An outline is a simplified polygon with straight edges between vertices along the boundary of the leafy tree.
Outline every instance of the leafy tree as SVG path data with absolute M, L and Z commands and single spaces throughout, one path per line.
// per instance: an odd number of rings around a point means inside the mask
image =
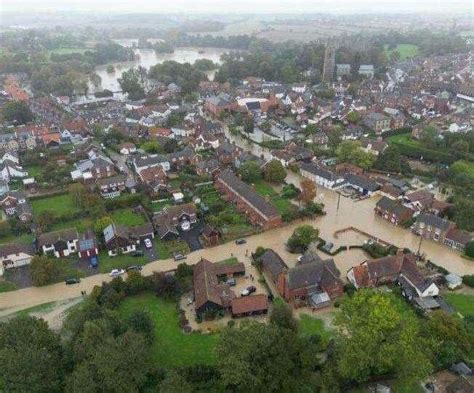
M 138 333 L 143 334 L 149 344 L 153 343 L 155 336 L 155 326 L 153 320 L 149 314 L 146 310 L 134 310 L 127 320 L 128 325 L 134 332 Z
M 310 225 L 303 225 L 295 229 L 293 233 L 288 240 L 287 245 L 290 252 L 305 252 L 311 242 L 318 240 L 319 236 L 319 230 L 315 228 Z
M 274 302 L 272 310 L 270 316 L 270 323 L 284 329 L 288 329 L 297 332 L 298 328 L 297 322 L 293 316 L 292 310 L 290 306 L 282 300 Z
M 366 153 L 360 146 L 360 142 L 356 141 L 343 141 L 337 146 L 336 153 L 337 157 L 340 162 L 348 162 L 357 165 L 366 170 L 371 168 L 375 161 L 375 156 L 370 153 Z
M 264 179 L 272 183 L 279 184 L 283 182 L 286 177 L 286 171 L 280 161 L 276 160 L 272 160 L 264 166 Z
M 164 380 L 160 383 L 158 393 L 190 393 L 194 392 L 192 385 L 185 380 L 181 375 L 174 371 L 170 371 Z
M 254 183 L 262 178 L 262 171 L 259 165 L 256 161 L 252 160 L 249 160 L 242 164 L 239 169 L 239 173 L 243 181 L 250 183 Z
M 26 103 L 21 101 L 10 101 L 5 104 L 1 110 L 2 117 L 4 121 L 11 122 L 15 122 L 19 124 L 24 124 L 29 122 L 33 120 L 33 115 L 31 111 Z
M 449 315 L 443 311 L 436 311 L 431 314 L 423 328 L 423 333 L 431 344 L 434 350 L 434 362 L 440 368 L 448 367 L 453 363 L 463 360 L 464 357 L 468 355 L 472 347 L 472 340 L 462 322 L 459 318 Z
M 335 325 L 338 330 L 336 345 L 337 370 L 340 376 L 347 381 L 366 382 L 372 377 L 381 376 L 391 376 L 407 385 L 418 382 L 428 375 L 432 368 L 428 343 L 420 337 L 420 326 L 416 317 L 396 295 L 389 293 L 376 292 L 371 290 L 359 290 L 351 297 L 344 301 L 335 319 Z
M 474 258 L 474 241 L 471 241 L 467 243 L 465 247 L 465 254 L 470 257 Z
M 56 260 L 46 255 L 40 256 L 34 256 L 31 261 L 30 269 L 33 285 L 38 286 L 43 286 L 55 282 L 59 279 L 60 275 L 60 270 Z
M 254 131 L 254 121 L 253 117 L 249 115 L 244 118 L 244 130 L 247 134 L 249 133 L 253 133 Z
M 2 365 L 0 369 L 0 377 L 4 391 L 17 392 L 62 392 L 64 368 L 63 350 L 61 344 L 60 337 L 51 331 L 44 320 L 26 316 L 21 316 L 0 324 L 0 361 Z
M 143 291 L 147 288 L 147 280 L 142 275 L 139 271 L 136 271 L 132 270 L 128 272 L 126 282 L 126 290 L 127 294 L 132 295 L 137 294 Z
M 303 179 L 300 184 L 301 190 L 300 199 L 303 203 L 307 204 L 313 201 L 316 196 L 316 186 L 314 182 L 310 180 L 307 179 Z
M 454 220 L 459 227 L 468 231 L 474 231 L 474 200 L 468 198 L 460 197 L 456 197 L 454 203 Z
M 95 232 L 97 236 L 102 237 L 104 229 L 114 222 L 110 216 L 103 216 L 95 221 L 94 226 L 94 232 Z
M 346 117 L 347 121 L 353 124 L 358 123 L 361 119 L 361 118 L 360 114 L 356 111 L 352 111 L 348 113 Z
M 308 342 L 302 339 L 291 330 L 280 328 L 272 324 L 267 325 L 252 321 L 250 322 L 245 321 L 236 329 L 226 329 L 222 334 L 216 350 L 219 361 L 222 381 L 228 390 L 239 392 L 294 392 L 311 391 L 310 386 L 311 372 L 317 365 L 317 358 L 314 354 L 314 347 Z
M 146 152 L 151 154 L 162 153 L 163 151 L 163 149 L 159 142 L 155 141 L 147 141 L 141 145 L 141 148 Z
M 401 172 L 401 161 L 402 159 L 400 151 L 398 147 L 394 145 L 389 145 L 377 158 L 375 165 L 378 169 L 380 169 L 392 172 Z
M 121 78 L 117 79 L 123 92 L 128 94 L 128 97 L 132 100 L 140 100 L 145 97 L 144 82 L 143 74 L 137 69 L 133 68 L 129 70 L 124 72 L 123 71 Z

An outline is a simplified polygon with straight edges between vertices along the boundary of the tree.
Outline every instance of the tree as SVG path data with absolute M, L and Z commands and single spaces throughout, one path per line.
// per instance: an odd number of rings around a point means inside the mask
M 359 122 L 361 118 L 360 114 L 356 111 L 350 111 L 347 115 L 346 117 L 347 121 L 353 124 L 357 123 Z
M 301 190 L 300 199 L 303 203 L 307 204 L 313 201 L 316 196 L 316 186 L 314 182 L 310 180 L 306 179 L 303 179 L 300 184 Z
M 473 345 L 472 340 L 461 320 L 454 316 L 450 315 L 443 311 L 436 311 L 431 314 L 423 328 L 423 334 L 433 347 L 434 357 L 434 362 L 438 368 L 445 368 L 456 362 L 460 361 L 469 354 Z
M 273 307 L 270 316 L 270 323 L 284 329 L 288 329 L 297 332 L 298 328 L 297 322 L 293 316 L 292 310 L 290 306 L 282 300 L 280 299 L 273 303 Z
M 361 148 L 360 142 L 356 141 L 343 141 L 337 146 L 336 153 L 337 157 L 340 162 L 348 162 L 357 165 L 366 170 L 370 169 L 373 165 L 375 161 L 376 157 L 372 154 L 364 151 Z
M 238 171 L 243 181 L 250 183 L 254 183 L 262 178 L 262 171 L 257 161 L 253 160 L 249 160 L 244 163 L 240 166 L 239 171 Z
M 181 375 L 174 371 L 170 371 L 164 380 L 160 383 L 158 393 L 190 393 L 194 392 L 192 385 L 185 380 Z
M 117 79 L 123 92 L 128 94 L 128 97 L 132 100 L 140 100 L 145 97 L 144 82 L 142 73 L 137 69 L 133 68 L 129 70 L 124 72 L 123 71 L 121 78 Z
M 253 117 L 249 115 L 250 116 L 246 116 L 244 120 L 244 131 L 247 133 L 253 133 L 254 131 L 254 121 Z
M 311 371 L 317 366 L 317 358 L 314 354 L 314 346 L 309 342 L 301 338 L 291 330 L 280 328 L 273 324 L 267 325 L 252 321 L 245 321 L 236 329 L 225 329 L 222 334 L 216 350 L 219 362 L 222 382 L 229 390 L 237 392 L 292 392 L 311 391 L 310 386 Z
M 147 141 L 141 145 L 141 148 L 146 152 L 152 154 L 161 153 L 163 152 L 163 148 L 162 147 L 158 141 Z
M 461 229 L 465 229 L 467 231 L 474 231 L 474 201 L 470 198 L 460 197 L 456 197 L 454 201 L 454 216 L 453 218 L 456 223 Z
M 30 269 L 33 285 L 38 286 L 43 286 L 58 281 L 60 274 L 60 270 L 56 260 L 46 255 L 40 256 L 34 256 L 31 261 Z
M 264 168 L 264 179 L 272 183 L 279 184 L 283 182 L 286 177 L 286 171 L 280 161 L 276 160 L 271 160 Z
M 344 301 L 335 319 L 335 324 L 338 333 L 336 343 L 336 361 L 338 374 L 346 381 L 366 382 L 372 377 L 383 376 L 390 376 L 407 385 L 420 381 L 430 373 L 431 369 L 429 345 L 422 337 L 418 320 L 412 311 L 407 308 L 406 304 L 392 293 L 376 292 L 372 290 L 359 290 L 351 297 Z
M 3 120 L 9 122 L 15 122 L 18 124 L 24 124 L 29 122 L 33 120 L 33 115 L 30 109 L 26 103 L 21 101 L 10 101 L 5 104 L 1 110 Z
M 134 310 L 127 320 L 127 323 L 131 330 L 137 333 L 143 334 L 149 344 L 152 344 L 155 338 L 155 326 L 153 320 L 149 314 L 146 310 Z
M 401 163 L 402 159 L 401 154 L 399 148 L 395 145 L 389 145 L 384 151 L 379 154 L 375 163 L 375 166 L 379 169 L 391 172 L 401 172 Z
M 471 241 L 467 243 L 465 247 L 465 254 L 470 257 L 473 258 L 474 258 L 474 241 Z
M 126 282 L 126 290 L 127 294 L 132 295 L 137 294 L 143 291 L 147 288 L 147 282 L 146 280 L 139 271 L 136 271 L 132 270 L 128 272 Z
M 104 229 L 110 225 L 113 224 L 113 219 L 109 216 L 103 216 L 95 221 L 94 226 L 94 232 L 95 232 L 97 236 L 101 237 L 103 234 Z
M 0 324 L 0 361 L 2 365 L 0 369 L 0 379 L 4 391 L 29 392 L 61 392 L 62 388 L 65 362 L 63 358 L 63 352 L 60 337 L 51 331 L 44 320 L 26 316 L 20 316 Z
M 55 223 L 57 219 L 55 214 L 54 211 L 50 210 L 44 210 L 39 214 L 37 218 L 36 223 L 41 231 L 46 231 Z
M 287 245 L 290 252 L 302 252 L 306 251 L 310 243 L 319 239 L 319 230 L 315 228 L 310 225 L 303 225 L 295 229 L 293 233 L 288 240 Z

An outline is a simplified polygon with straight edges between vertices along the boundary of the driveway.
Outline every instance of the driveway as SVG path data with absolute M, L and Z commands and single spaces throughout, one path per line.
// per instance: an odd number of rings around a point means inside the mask
M 187 231 L 180 231 L 180 238 L 186 242 L 190 248 L 191 252 L 199 250 L 203 248 L 199 238 L 204 225 L 202 222 L 199 222 L 189 230 Z

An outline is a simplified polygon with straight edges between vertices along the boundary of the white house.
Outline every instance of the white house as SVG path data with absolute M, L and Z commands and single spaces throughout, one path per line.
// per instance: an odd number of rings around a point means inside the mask
M 9 244 L 5 244 L 0 246 L 0 276 L 3 276 L 6 269 L 14 268 L 24 266 L 30 264 L 32 259 L 35 254 L 34 246 L 30 245 L 16 244 L 13 243 Z
M 344 183 L 344 178 L 338 175 L 327 169 L 318 166 L 312 163 L 300 163 L 300 172 L 302 176 L 309 179 L 313 181 L 317 184 L 322 186 L 326 188 L 333 189 L 338 187 Z
M 76 228 L 72 228 L 67 229 L 41 234 L 38 238 L 38 249 L 45 254 L 49 254 L 53 255 L 57 258 L 66 257 L 78 252 L 78 247 L 79 235 Z

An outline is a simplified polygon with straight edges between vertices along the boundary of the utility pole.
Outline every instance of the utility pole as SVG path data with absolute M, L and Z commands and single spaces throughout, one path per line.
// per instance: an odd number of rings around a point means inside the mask
M 340 199 L 341 195 L 339 191 L 336 193 L 338 194 L 337 207 L 337 212 L 339 209 L 340 203 Z

